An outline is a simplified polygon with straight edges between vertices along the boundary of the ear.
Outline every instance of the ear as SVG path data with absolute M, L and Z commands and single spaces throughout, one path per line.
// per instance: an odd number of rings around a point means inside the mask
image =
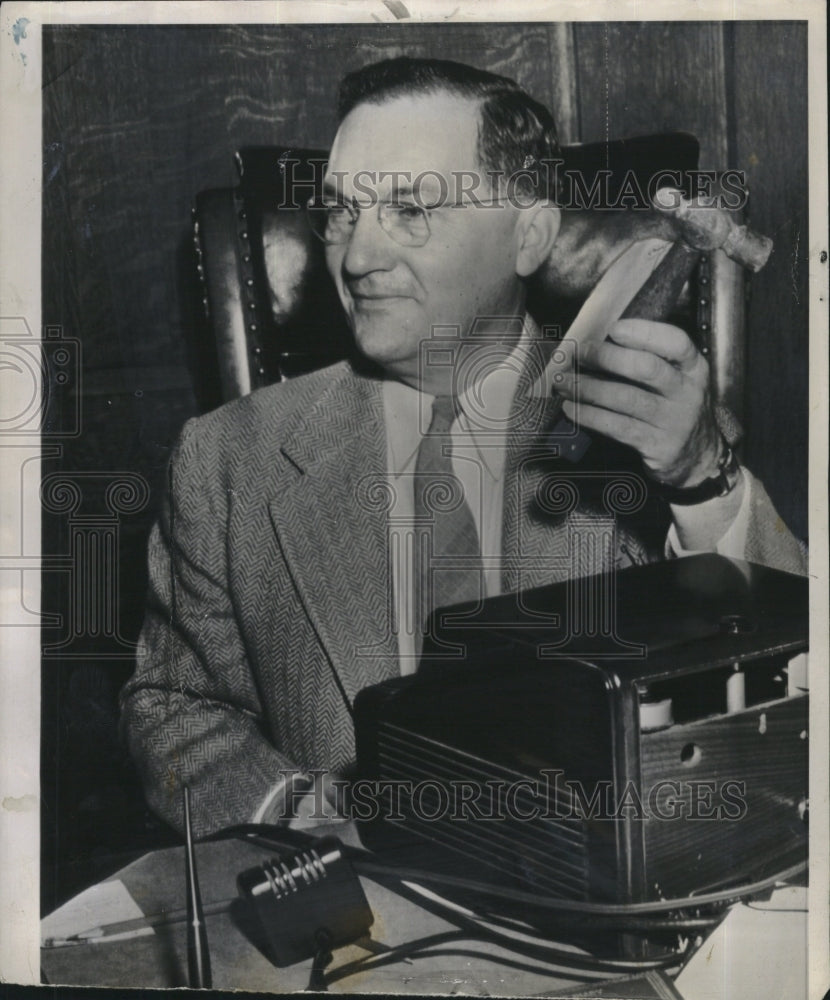
M 542 201 L 528 207 L 521 208 L 517 226 L 516 273 L 521 277 L 527 277 L 536 271 L 549 257 L 559 233 L 561 221 L 561 210 L 549 201 Z

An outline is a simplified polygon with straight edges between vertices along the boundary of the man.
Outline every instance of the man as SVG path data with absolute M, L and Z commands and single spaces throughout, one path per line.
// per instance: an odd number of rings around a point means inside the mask
M 596 568 L 607 570 L 661 556 L 706 548 L 799 571 L 801 548 L 781 525 L 760 483 L 732 463 L 712 412 L 707 365 L 683 331 L 661 323 L 627 319 L 614 324 L 607 342 L 583 351 L 581 377 L 563 360 L 541 398 L 531 387 L 553 351 L 525 311 L 527 282 L 555 247 L 560 218 L 547 172 L 533 167 L 557 157 L 556 133 L 550 114 L 510 81 L 456 63 L 400 59 L 373 65 L 347 78 L 341 91 L 340 123 L 330 155 L 323 199 L 310 213 L 367 369 L 345 363 L 256 393 L 186 425 L 171 462 L 168 497 L 150 544 L 151 594 L 136 673 L 123 691 L 123 725 L 153 808 L 180 826 L 180 785 L 189 783 L 197 833 L 238 822 L 279 818 L 307 784 L 306 771 L 346 772 L 354 756 L 351 706 L 359 689 L 416 667 L 426 614 L 434 607 L 547 582 L 576 572 L 569 525 L 602 520 L 593 501 L 576 498 L 567 510 L 545 504 L 546 486 L 562 487 L 562 472 L 550 479 L 545 459 L 557 455 L 545 436 L 560 407 L 605 445 L 635 458 L 671 528 L 659 527 L 656 548 L 640 525 L 617 524 L 615 549 Z M 442 483 L 457 499 L 428 510 L 432 483 Z M 433 574 L 430 553 L 438 563 L 449 554 L 455 570 Z M 426 509 L 434 535 L 425 547 L 419 530 Z M 522 174 L 522 182 L 508 198 L 509 178 Z

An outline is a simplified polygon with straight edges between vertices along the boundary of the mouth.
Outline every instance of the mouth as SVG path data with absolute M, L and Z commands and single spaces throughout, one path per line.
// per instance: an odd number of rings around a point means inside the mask
M 350 292 L 355 309 L 372 309 L 383 308 L 397 302 L 410 298 L 410 296 L 396 293 L 362 293 Z

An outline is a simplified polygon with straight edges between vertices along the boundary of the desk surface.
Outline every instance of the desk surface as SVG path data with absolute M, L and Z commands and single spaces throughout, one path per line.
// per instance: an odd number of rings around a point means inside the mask
M 520 995 L 548 994 L 609 977 L 558 968 L 471 937 L 429 949 L 423 956 L 361 971 L 330 984 L 330 991 L 425 994 Z M 176 987 L 187 986 L 186 927 L 184 923 L 155 927 L 153 935 L 41 950 L 43 974 L 51 984 L 145 987 Z M 282 969 L 275 967 L 257 946 L 238 909 L 206 917 L 214 988 L 286 992 L 304 990 L 308 985 L 310 961 Z M 448 920 L 366 877 L 361 880 L 375 918 L 371 935 L 373 942 L 392 947 L 457 927 Z M 181 908 L 184 895 L 184 849 L 174 848 L 148 854 L 112 877 L 121 880 L 145 915 Z M 197 845 L 197 860 L 204 905 L 237 897 L 236 874 L 270 856 L 265 850 L 237 841 L 224 841 Z M 328 973 L 372 954 L 364 948 L 354 945 L 335 951 Z M 653 992 L 635 992 L 633 996 L 674 996 L 669 985 L 658 982 Z M 347 830 L 340 826 L 336 832 L 342 836 Z

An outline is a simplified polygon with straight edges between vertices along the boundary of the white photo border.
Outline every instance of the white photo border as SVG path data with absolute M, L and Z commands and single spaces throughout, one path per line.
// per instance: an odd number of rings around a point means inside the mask
M 830 983 L 830 909 L 828 905 L 830 825 L 828 710 L 828 438 L 828 259 L 826 33 L 824 4 L 819 0 L 770 3 L 759 0 L 656 0 L 648 5 L 633 0 L 560 0 L 556 4 L 535 0 L 406 0 L 405 8 L 416 21 L 504 21 L 801 20 L 808 21 L 810 378 L 809 504 L 811 600 L 810 851 L 811 859 L 809 935 L 810 997 L 820 997 Z M 129 24 L 397 22 L 401 6 L 376 0 L 305 0 L 159 3 L 73 2 L 30 3 L 10 1 L 0 7 L 0 128 L 4 148 L 0 184 L 0 319 L 22 321 L 35 338 L 41 329 L 40 249 L 41 217 L 41 25 L 46 24 Z M 0 981 L 39 984 L 39 803 L 40 629 L 22 626 L 0 629 Z M 21 580 L 24 606 L 32 616 L 39 612 L 39 526 L 31 526 L 25 539 L 20 538 L 13 512 L 38 501 L 37 495 L 19 495 L 23 466 L 28 483 L 38 483 L 38 443 L 36 435 L 0 447 L 0 580 L 4 615 L 19 608 Z M 23 569 L 7 572 L 2 561 L 12 554 Z

